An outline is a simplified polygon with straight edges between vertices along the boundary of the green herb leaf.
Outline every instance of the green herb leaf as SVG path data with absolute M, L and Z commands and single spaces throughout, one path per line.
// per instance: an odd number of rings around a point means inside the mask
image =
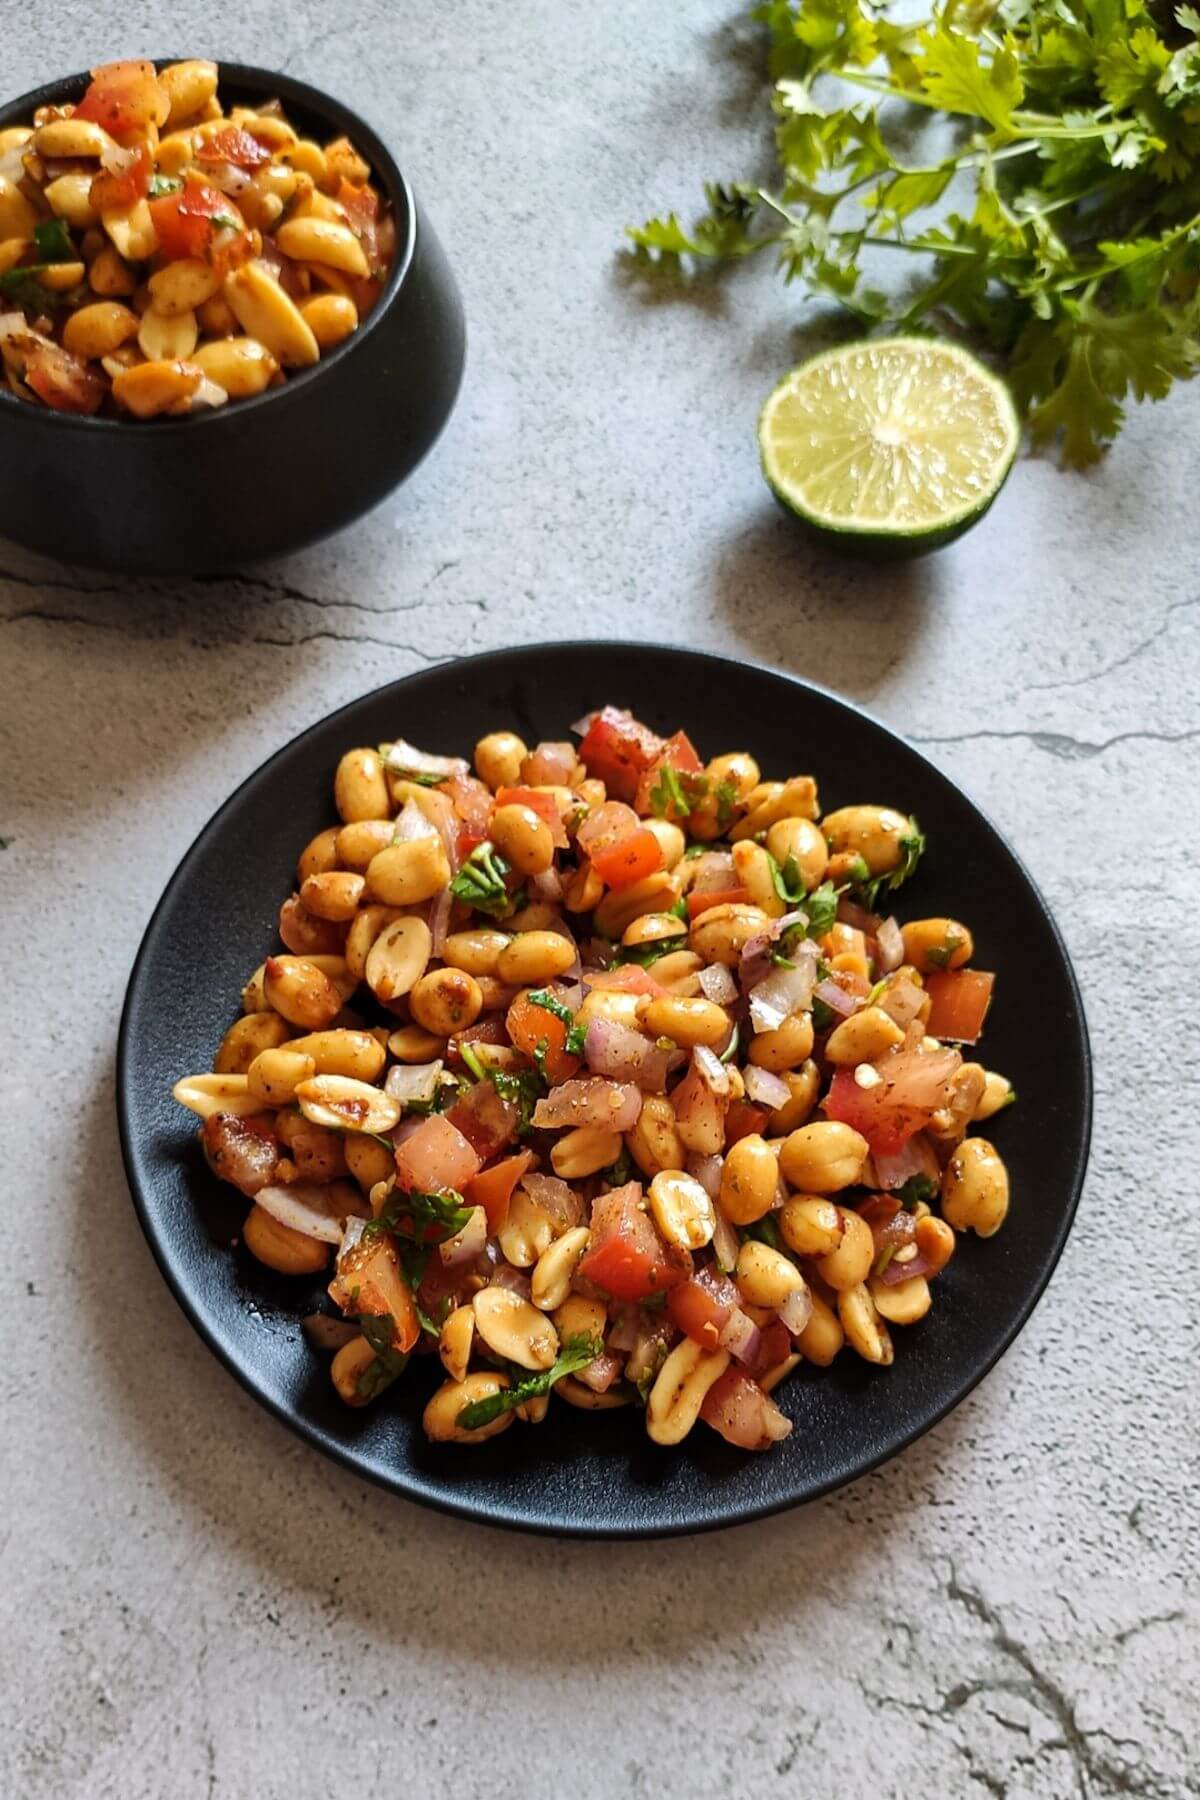
M 715 795 L 717 803 L 717 821 L 719 834 L 723 836 L 731 824 L 738 799 L 737 785 L 731 780 L 726 779 L 718 782 L 715 789 Z
M 159 198 L 171 193 L 181 191 L 184 185 L 182 177 L 169 175 L 156 171 L 150 178 L 148 190 L 148 197 L 152 199 Z
M 635 1167 L 627 1147 L 623 1146 L 615 1162 L 602 1171 L 602 1178 L 613 1188 L 624 1186 L 635 1177 Z
M 677 936 L 652 940 L 639 945 L 618 948 L 615 961 L 618 966 L 631 964 L 647 968 L 666 955 L 684 947 L 686 943 L 686 932 Z
M 34 225 L 32 234 L 41 262 L 47 264 L 75 260 L 77 256 L 66 221 L 60 218 L 40 220 Z
M 740 1235 L 743 1242 L 751 1240 L 760 1242 L 778 1251 L 783 1248 L 777 1224 L 772 1214 L 768 1213 L 760 1219 L 742 1229 Z
M 381 1214 L 364 1225 L 363 1236 L 388 1232 L 399 1237 L 412 1239 L 419 1244 L 444 1240 L 453 1236 L 467 1224 L 475 1208 L 466 1204 L 462 1195 L 455 1190 L 433 1193 L 395 1189 Z M 429 1239 L 430 1230 L 438 1232 L 437 1238 Z
M 398 1352 L 393 1348 L 395 1322 L 392 1314 L 364 1314 L 357 1317 L 359 1329 L 375 1353 L 374 1360 L 360 1372 L 355 1385 L 359 1396 L 365 1401 L 373 1400 L 397 1379 L 407 1365 L 409 1359 L 407 1354 Z
M 531 990 L 527 997 L 531 1003 L 536 1005 L 551 1013 L 569 1028 L 574 1024 L 575 1014 L 565 1003 L 547 989 Z
M 546 1090 L 546 1085 L 536 1070 L 530 1069 L 514 1072 L 495 1069 L 487 1072 L 500 1097 L 517 1106 L 519 1110 L 518 1134 L 525 1137 L 531 1128 L 532 1114 L 537 1102 Z
M 500 854 L 490 840 L 485 840 L 472 851 L 450 884 L 450 892 L 476 909 L 492 916 L 499 916 L 511 910 L 515 901 L 505 886 L 505 878 L 510 872 L 510 865 Z
M 917 1174 L 908 1178 L 895 1192 L 895 1196 L 906 1209 L 910 1210 L 919 1202 L 929 1203 L 938 1195 L 938 1184 L 932 1177 L 922 1174 Z
M 895 869 L 880 876 L 855 884 L 855 891 L 868 911 L 875 911 L 881 894 L 894 891 L 903 885 L 915 872 L 927 844 L 915 817 L 909 817 L 910 830 L 900 838 L 901 860 Z
M 502 1414 L 515 1409 L 527 1401 L 548 1393 L 557 1381 L 587 1365 L 604 1351 L 601 1338 L 578 1334 L 566 1340 L 557 1359 L 549 1369 L 530 1375 L 524 1373 L 508 1387 L 478 1401 L 468 1403 L 457 1415 L 457 1424 L 467 1430 L 477 1430 L 493 1421 Z

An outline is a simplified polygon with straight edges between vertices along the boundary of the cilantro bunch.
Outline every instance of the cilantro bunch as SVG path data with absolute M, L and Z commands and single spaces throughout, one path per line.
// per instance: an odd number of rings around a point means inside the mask
M 833 299 L 864 325 L 919 330 L 940 321 L 965 331 L 1002 358 L 1036 445 L 1060 442 L 1063 462 L 1081 467 L 1096 460 L 1121 427 L 1127 396 L 1161 398 L 1195 367 L 1200 344 L 1200 11 L 1139 0 L 1002 0 L 994 5 L 937 0 L 925 22 L 893 23 L 872 0 L 764 0 L 752 13 L 766 28 L 778 174 L 769 186 L 744 181 L 706 187 L 708 210 L 687 230 L 673 212 L 629 232 L 641 253 L 666 258 L 738 259 L 773 248 L 786 279 Z M 877 246 L 915 257 L 906 293 L 883 293 L 863 278 L 862 252 Z M 898 148 L 921 122 L 950 127 L 951 144 L 937 155 Z

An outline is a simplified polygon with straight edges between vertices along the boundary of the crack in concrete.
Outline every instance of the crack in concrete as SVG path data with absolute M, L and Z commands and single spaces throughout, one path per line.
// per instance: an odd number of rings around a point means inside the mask
M 1169 631 L 1172 618 L 1176 613 L 1194 608 L 1200 604 L 1200 599 L 1173 602 L 1167 608 L 1158 626 L 1150 635 L 1113 662 L 1089 675 L 1057 681 L 1027 683 L 1027 691 L 1041 691 L 1086 686 L 1128 666 L 1139 658 Z
M 1082 760 L 1098 756 L 1117 745 L 1128 742 L 1184 743 L 1200 738 L 1200 728 L 1179 733 L 1170 733 L 1139 730 L 1124 732 L 1099 742 L 1078 739 L 1066 734 L 1025 729 L 1006 731 L 995 729 L 985 729 L 959 734 L 910 735 L 911 741 L 920 744 L 950 744 L 984 740 L 1025 741 L 1049 754 L 1064 760 Z
M 1025 1673 L 1025 1681 L 978 1681 L 953 1690 L 943 1703 L 943 1710 L 958 1710 L 949 1703 L 965 1704 L 972 1692 L 1006 1690 L 1020 1692 L 1058 1726 L 1061 1737 L 1042 1744 L 1042 1750 L 1063 1747 L 1071 1758 L 1081 1799 L 1100 1793 L 1162 1795 L 1167 1793 L 1152 1770 L 1138 1776 L 1100 1753 L 1089 1740 L 1101 1735 L 1116 1743 L 1107 1732 L 1085 1730 L 1078 1723 L 1075 1704 L 1056 1681 L 1040 1668 L 1029 1649 L 1009 1632 L 999 1614 L 978 1591 L 962 1584 L 951 1564 L 951 1576 L 945 1587 L 947 1598 L 986 1626 L 996 1649 Z
M 181 583 L 181 587 L 222 588 L 255 592 L 273 599 L 289 601 L 322 609 L 346 609 L 377 616 L 410 613 L 422 609 L 427 592 L 449 572 L 461 565 L 461 557 L 442 562 L 423 584 L 416 598 L 404 604 L 376 606 L 353 599 L 314 595 L 290 584 L 243 574 L 194 576 Z M 37 578 L 0 568 L 0 581 L 39 593 L 50 590 L 86 596 L 129 598 L 130 584 L 85 583 L 56 575 Z M 133 592 L 176 604 L 187 604 L 191 597 L 154 580 L 144 580 L 134 584 Z M 485 612 L 488 605 L 483 600 L 467 598 L 440 602 L 445 606 L 472 607 Z
M 1172 1623 L 1180 1620 L 1185 1616 L 1181 1608 L 1150 1615 L 1136 1621 L 1116 1634 L 1113 1640 L 1116 1645 L 1123 1645 L 1133 1637 L 1157 1624 L 1164 1623 Z
M 442 656 L 432 655 L 415 645 L 362 633 L 342 632 L 327 628 L 287 637 L 253 633 L 206 640 L 191 635 L 181 640 L 200 650 L 217 650 L 253 644 L 291 649 L 319 640 L 373 645 L 410 654 L 426 665 L 433 665 L 446 659 Z M 79 614 L 52 612 L 44 608 L 27 608 L 8 615 L 0 623 L 7 625 L 27 621 L 83 626 L 145 641 L 144 635 L 128 627 Z

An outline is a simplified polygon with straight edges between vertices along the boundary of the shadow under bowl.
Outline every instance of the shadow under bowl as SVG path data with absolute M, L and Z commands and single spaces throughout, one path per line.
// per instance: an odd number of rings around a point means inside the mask
M 84 566 L 134 575 L 184 576 L 222 572 L 299 549 L 349 525 L 407 478 L 435 442 L 454 408 L 465 359 L 465 327 L 459 289 L 432 225 L 382 139 L 352 110 L 290 75 L 223 62 L 219 90 L 225 107 L 278 98 L 295 128 L 322 141 L 345 133 L 362 153 L 396 220 L 397 250 L 383 293 L 357 330 L 310 369 L 290 373 L 283 385 L 212 411 L 145 421 L 63 414 L 0 391 L 0 534 L 31 550 Z M 0 107 L 0 128 L 27 122 L 37 107 L 79 99 L 88 77 L 74 74 Z

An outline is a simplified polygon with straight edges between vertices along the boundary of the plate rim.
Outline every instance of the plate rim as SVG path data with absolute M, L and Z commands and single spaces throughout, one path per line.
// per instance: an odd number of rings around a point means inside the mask
M 821 683 L 758 661 L 703 648 L 617 638 L 570 638 L 507 646 L 443 659 L 367 689 L 303 727 L 245 776 L 206 820 L 179 859 L 145 925 L 127 980 L 118 1027 L 115 1092 L 119 1140 L 126 1181 L 141 1231 L 172 1296 L 203 1343 L 248 1394 L 282 1424 L 353 1475 L 407 1501 L 471 1523 L 545 1536 L 596 1541 L 642 1541 L 731 1529 L 805 1506 L 857 1481 L 895 1459 L 963 1403 L 1008 1352 L 1041 1301 L 1061 1259 L 1077 1215 L 1089 1166 L 1094 1120 L 1093 1053 L 1082 992 L 1065 940 L 1038 883 L 1007 837 L 969 791 L 908 738 L 862 706 Z M 599 651 L 648 653 L 752 671 L 816 694 L 895 741 L 965 800 L 999 841 L 1033 895 L 1061 959 L 1075 1007 L 1083 1128 L 1075 1150 L 1067 1204 L 1042 1268 L 998 1346 L 949 1399 L 852 1474 L 833 1473 L 801 1495 L 786 1495 L 740 1507 L 732 1516 L 660 1521 L 631 1519 L 626 1525 L 528 1518 L 515 1506 L 502 1508 L 437 1490 L 399 1464 L 392 1471 L 362 1465 L 351 1444 L 342 1444 L 268 1392 L 212 1331 L 176 1270 L 142 1191 L 128 1067 L 133 1014 L 140 1001 L 139 986 L 167 910 L 209 837 L 246 791 L 305 739 L 365 704 L 433 672 L 480 667 L 516 656 L 533 659 L 546 652 L 586 654 Z

